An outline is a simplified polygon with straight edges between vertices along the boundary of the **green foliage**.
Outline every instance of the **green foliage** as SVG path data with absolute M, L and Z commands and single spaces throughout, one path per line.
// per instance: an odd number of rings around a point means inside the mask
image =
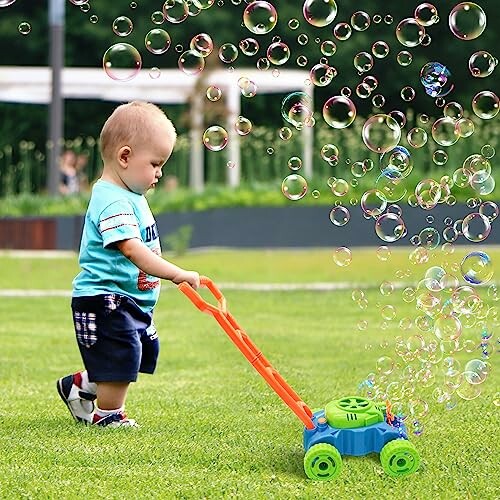
M 193 225 L 184 225 L 179 227 L 176 231 L 168 234 L 162 238 L 162 243 L 169 249 L 173 252 L 175 256 L 181 256 L 185 254 L 189 248 L 193 230 Z

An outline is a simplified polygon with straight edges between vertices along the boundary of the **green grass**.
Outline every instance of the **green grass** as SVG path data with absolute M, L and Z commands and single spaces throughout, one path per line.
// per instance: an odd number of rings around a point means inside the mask
M 411 477 L 396 480 L 384 475 L 377 456 L 344 458 L 344 470 L 337 482 L 321 483 L 306 480 L 302 466 L 301 425 L 231 344 L 213 319 L 197 311 L 182 294 L 166 286 L 154 316 L 163 343 L 157 374 L 143 377 L 130 389 L 127 412 L 141 424 L 140 430 L 108 430 L 75 426 L 55 392 L 55 379 L 80 367 L 80 359 L 73 337 L 68 298 L 1 298 L 0 307 L 0 498 L 210 498 L 231 497 L 242 498 L 495 498 L 498 494 L 498 409 L 492 402 L 499 383 L 497 352 L 489 360 L 493 367 L 478 399 L 460 402 L 455 410 L 446 410 L 432 399 L 432 388 L 415 385 L 415 395 L 429 402 L 429 414 L 421 419 L 425 429 L 421 437 L 411 437 L 422 457 L 421 469 Z M 410 334 L 399 329 L 396 321 L 403 316 L 416 317 L 415 303 L 405 304 L 399 290 L 389 297 L 382 297 L 378 290 L 364 288 L 370 307 L 362 311 L 351 299 L 351 291 L 325 292 L 250 292 L 231 290 L 225 292 L 231 313 L 296 391 L 313 408 L 320 408 L 333 398 L 355 392 L 359 382 L 374 370 L 380 355 L 396 357 L 393 350 L 395 336 Z M 373 249 L 353 250 L 352 266 L 340 269 L 332 263 L 330 250 L 284 252 L 230 251 L 190 254 L 175 260 L 178 264 L 195 268 L 221 282 L 297 282 L 347 280 L 377 283 L 384 279 L 396 280 L 395 271 L 409 267 L 407 251 L 394 249 L 390 261 L 380 264 Z M 0 257 L 0 288 L 68 289 L 77 266 L 75 257 L 56 259 L 19 258 Z M 413 266 L 410 281 L 446 258 L 449 266 L 461 261 L 459 249 L 448 258 L 437 252 L 426 266 Z M 395 305 L 398 317 L 383 331 L 377 303 Z M 455 356 L 463 363 L 481 354 L 460 352 Z M 365 332 L 355 328 L 359 318 L 369 321 Z M 464 330 L 464 338 L 478 338 L 478 329 Z M 441 364 L 436 368 L 436 384 L 442 384 Z M 495 262 L 499 250 L 487 249 Z

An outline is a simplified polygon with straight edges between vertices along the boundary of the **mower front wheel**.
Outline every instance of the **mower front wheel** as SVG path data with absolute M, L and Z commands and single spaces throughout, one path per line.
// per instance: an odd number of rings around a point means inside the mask
M 319 443 L 309 448 L 304 457 L 304 469 L 308 478 L 315 480 L 321 480 L 326 481 L 334 479 L 339 476 L 342 468 L 342 459 L 338 450 L 333 446 L 327 443 Z

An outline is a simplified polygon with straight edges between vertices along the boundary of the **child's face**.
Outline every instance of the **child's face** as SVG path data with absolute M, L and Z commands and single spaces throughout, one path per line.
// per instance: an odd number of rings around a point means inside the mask
M 162 175 L 162 167 L 171 155 L 173 147 L 172 139 L 167 133 L 160 133 L 157 129 L 147 143 L 141 144 L 131 147 L 121 149 L 120 162 L 126 168 L 122 168 L 121 175 L 122 180 L 131 191 L 142 195 L 155 186 Z

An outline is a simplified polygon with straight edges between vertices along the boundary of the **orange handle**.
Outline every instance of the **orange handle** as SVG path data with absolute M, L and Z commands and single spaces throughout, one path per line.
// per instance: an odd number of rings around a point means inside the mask
M 178 285 L 179 290 L 189 298 L 197 308 L 212 315 L 235 345 L 276 393 L 304 424 L 309 429 L 313 429 L 315 426 L 312 420 L 312 412 L 281 376 L 278 371 L 274 369 L 262 353 L 238 324 L 227 308 L 225 297 L 213 282 L 207 276 L 200 276 L 200 285 L 209 289 L 217 301 L 217 307 L 205 301 L 188 283 L 184 282 Z

